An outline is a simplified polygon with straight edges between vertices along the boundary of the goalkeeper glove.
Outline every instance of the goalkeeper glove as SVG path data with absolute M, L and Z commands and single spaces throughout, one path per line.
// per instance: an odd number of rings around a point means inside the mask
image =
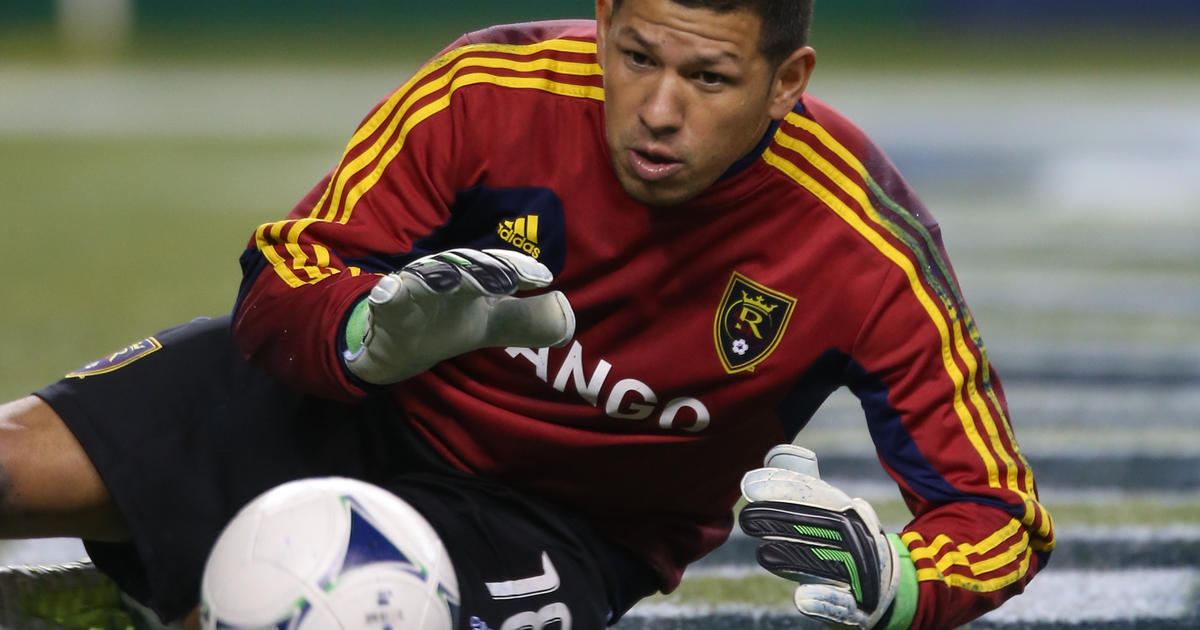
M 542 347 L 563 345 L 574 335 L 575 317 L 566 296 L 558 291 L 525 298 L 511 297 L 516 291 L 547 287 L 554 277 L 546 267 L 527 255 L 507 250 L 454 249 L 418 259 L 379 280 L 366 299 L 356 306 L 347 328 L 346 365 L 352 374 L 372 384 L 391 384 L 425 371 L 440 361 L 478 348 L 504 346 Z
M 884 535 L 874 510 L 865 500 L 851 497 L 819 478 L 815 453 L 801 447 L 786 444 L 773 447 L 764 460 L 765 467 L 747 472 L 740 485 L 747 503 L 737 519 L 745 534 L 761 539 L 756 556 L 760 565 L 777 575 L 799 583 L 793 601 L 801 613 L 834 626 L 863 629 L 875 628 L 896 601 L 888 620 L 887 628 L 906 628 L 912 620 L 916 602 L 915 570 L 900 539 Z

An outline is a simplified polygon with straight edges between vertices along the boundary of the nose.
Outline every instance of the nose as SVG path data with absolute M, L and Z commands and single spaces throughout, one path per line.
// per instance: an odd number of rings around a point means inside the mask
M 646 96 L 639 110 L 639 117 L 643 125 L 656 137 L 668 135 L 678 131 L 682 125 L 685 106 L 679 86 L 671 77 L 667 76 L 656 82 Z

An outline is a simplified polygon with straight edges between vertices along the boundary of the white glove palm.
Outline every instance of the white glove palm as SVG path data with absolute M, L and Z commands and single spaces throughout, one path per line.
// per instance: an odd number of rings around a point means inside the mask
M 875 627 L 895 598 L 900 581 L 901 572 L 898 554 L 882 530 L 875 512 L 865 500 L 851 497 L 818 477 L 815 453 L 792 445 L 780 445 L 772 449 L 765 458 L 765 467 L 748 472 L 742 479 L 742 494 L 748 502 L 739 515 L 739 524 L 747 534 L 762 539 L 757 554 L 759 563 L 772 572 L 800 584 L 794 593 L 794 603 L 800 612 L 834 626 L 863 629 Z
M 455 249 L 417 259 L 400 270 L 381 278 L 367 298 L 368 312 L 362 346 L 345 357 L 350 371 L 365 381 L 376 384 L 395 383 L 427 370 L 439 361 L 483 347 L 512 346 L 535 347 L 562 345 L 574 335 L 575 317 L 566 296 L 558 291 L 525 298 L 511 297 L 515 291 L 546 287 L 554 278 L 547 268 L 529 256 L 508 250 L 485 250 Z

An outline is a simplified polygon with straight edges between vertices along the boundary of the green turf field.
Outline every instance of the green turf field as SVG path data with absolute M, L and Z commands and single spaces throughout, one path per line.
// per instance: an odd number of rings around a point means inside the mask
M 232 306 L 240 276 L 238 257 L 257 224 L 283 216 L 340 154 L 339 140 L 240 140 L 236 139 L 111 137 L 105 138 L 0 138 L 0 178 L 6 227 L 0 237 L 0 246 L 11 262 L 4 288 L 4 326 L 0 327 L 0 396 L 6 399 L 22 394 L 78 366 L 157 330 L 197 315 L 226 313 Z

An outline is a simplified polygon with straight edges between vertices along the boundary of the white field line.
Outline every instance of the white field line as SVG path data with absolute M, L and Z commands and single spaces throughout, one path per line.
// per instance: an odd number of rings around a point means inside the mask
M 1192 596 L 1200 586 L 1200 572 L 1195 569 L 1137 569 L 1125 571 L 1049 571 L 1036 577 L 1022 594 L 986 616 L 987 620 L 1008 622 L 1029 621 L 1068 621 L 1072 622 L 1181 617 L 1193 612 Z
M 0 540 L 0 566 L 34 565 L 45 564 L 56 564 L 86 559 L 88 556 L 80 540 L 72 538 L 47 538 L 45 539 L 13 540 Z
M 1054 77 L 1031 78 L 1020 76 L 982 78 L 951 73 L 898 77 L 865 73 L 817 74 L 810 91 L 843 110 L 879 139 L 887 137 L 903 144 L 975 148 L 1039 149 L 1048 143 L 1067 144 L 1083 149 L 1102 148 L 1111 153 L 1116 143 L 1171 150 L 1177 158 L 1180 149 L 1193 150 L 1200 141 L 1200 81 L 1187 82 L 1176 79 L 1070 75 L 1070 82 Z M 414 60 L 397 60 L 392 66 L 319 68 L 283 65 L 246 66 L 143 64 L 108 66 L 46 66 L 0 63 L 0 84 L 5 86 L 6 98 L 0 101 L 0 131 L 30 129 L 12 124 L 22 118 L 50 132 L 69 133 L 96 126 L 76 127 L 74 121 L 109 123 L 131 117 L 144 108 L 168 112 L 181 106 L 210 118 L 241 117 L 245 104 L 292 110 L 280 96 L 289 95 L 306 102 L 297 104 L 296 111 L 311 111 L 312 121 L 286 120 L 282 122 L 317 122 L 316 112 L 334 103 L 366 97 L 368 106 L 405 81 L 415 69 Z M 185 130 L 199 121 L 178 116 L 164 129 Z M 1127 124 L 1132 111 L 1153 112 L 1154 118 L 1133 126 Z M 150 131 L 163 121 L 152 119 L 149 125 L 135 128 Z M 135 105 L 135 110 L 120 115 L 118 105 Z M 101 117 L 87 112 L 98 107 Z M 908 122 L 895 126 L 897 118 Z
M 1104 76 L 1059 78 L 996 77 L 985 80 L 957 75 L 905 76 L 896 92 L 887 86 L 899 81 L 894 77 L 854 74 L 819 76 L 810 91 L 842 110 L 886 147 L 954 160 L 965 153 L 1000 154 L 1039 164 L 1030 182 L 1020 183 L 1056 212 L 1083 209 L 1094 219 L 1098 205 L 1120 217 L 1190 216 L 1200 193 L 1194 174 L 1200 163 L 1200 82 Z M 413 61 L 398 61 L 394 67 L 355 68 L 249 67 L 146 65 L 71 67 L 0 64 L 0 136 L 70 137 L 104 135 L 200 135 L 216 137 L 347 136 L 370 107 L 406 80 L 414 69 Z M 1119 188 L 1107 185 L 1116 178 L 1123 182 Z
M 678 604 L 656 601 L 637 604 L 627 613 L 626 617 L 671 618 L 684 618 L 704 616 L 716 613 L 732 613 L 752 617 L 756 617 L 764 615 L 776 615 L 790 611 L 790 609 L 781 607 L 769 607 L 734 603 L 720 604 Z
M 983 618 L 997 622 L 1036 622 L 1059 621 L 1072 623 L 1129 619 L 1168 619 L 1192 614 L 1192 595 L 1200 586 L 1200 571 L 1193 569 L 1138 569 L 1125 571 L 1065 571 L 1043 573 L 1033 580 L 1022 595 L 1015 597 Z M 630 611 L 629 616 L 652 617 L 693 617 L 721 613 L 733 613 L 749 615 L 780 614 L 791 610 L 784 607 L 777 608 L 731 603 L 685 605 L 656 601 L 637 605 Z M 705 570 L 703 574 L 734 579 L 763 573 L 756 567 L 738 568 L 730 567 L 717 570 Z
M 1184 524 L 1163 525 L 1165 526 L 1075 527 L 1059 533 L 1059 544 L 1069 544 L 1075 540 L 1098 541 L 1112 540 L 1114 544 L 1149 542 L 1191 542 L 1200 541 L 1200 525 Z M 80 560 L 88 557 L 79 539 L 65 538 L 0 541 L 0 566 L 31 564 L 50 564 Z M 687 570 L 686 577 L 716 577 L 738 579 L 766 572 L 751 564 L 741 565 L 721 565 L 697 566 Z M 735 529 L 730 538 L 748 538 L 739 530 Z
M 34 67 L 0 64 L 0 82 L 5 96 L 0 101 L 0 136 L 75 137 L 108 136 L 200 136 L 222 138 L 259 137 L 348 137 L 369 108 L 405 81 L 415 68 L 411 62 L 402 62 L 390 69 L 225 68 L 200 66 Z
M 1200 456 L 1200 428 L 1195 421 L 1195 411 L 1200 405 L 1200 387 L 1144 388 L 1133 386 L 1115 388 L 1089 385 L 1045 385 L 1019 382 L 1005 385 L 1013 426 L 1023 451 L 1036 468 L 1038 457 L 1055 457 L 1070 454 L 1082 458 L 1103 458 L 1106 454 Z M 862 456 L 875 454 L 858 399 L 844 389 L 837 390 L 826 400 L 808 427 L 798 436 L 797 443 L 817 451 L 818 455 Z M 1155 363 L 1177 361 L 1195 365 L 1180 353 L 1197 344 L 1195 339 L 1184 340 L 1169 352 L 1153 352 L 1146 346 L 1105 348 L 1106 354 L 1090 356 L 1094 348 L 1069 347 L 1057 358 L 1044 359 L 1047 348 L 1034 346 L 1025 338 L 1012 338 L 1000 345 L 1012 356 L 1009 362 L 1066 360 L 1083 361 L 1135 371 L 1143 364 L 1154 368 Z M 986 281 L 969 285 L 985 291 L 992 288 Z M 1060 367 L 1067 374 L 1075 368 L 1069 362 Z M 997 365 L 1003 379 L 1006 365 Z
M 1099 540 L 1111 540 L 1118 542 L 1138 543 L 1145 542 L 1193 542 L 1200 541 L 1200 524 L 1186 524 L 1180 523 L 1157 526 L 1147 526 L 1141 525 L 1113 527 L 1095 526 L 1073 527 L 1059 539 L 1069 542 L 1080 539 L 1092 541 Z

